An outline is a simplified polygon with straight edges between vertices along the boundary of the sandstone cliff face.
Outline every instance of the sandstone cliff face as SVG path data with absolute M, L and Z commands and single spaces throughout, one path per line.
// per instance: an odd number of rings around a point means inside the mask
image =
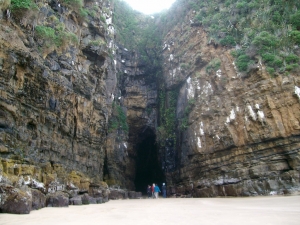
M 136 179 L 145 168 L 139 167 L 144 161 L 140 160 L 143 153 L 152 154 L 147 160 L 155 160 L 154 167 L 164 168 L 170 193 L 196 196 L 241 196 L 292 193 L 299 191 L 300 149 L 299 145 L 300 129 L 300 80 L 298 74 L 270 76 L 259 58 L 249 74 L 242 74 L 237 71 L 229 48 L 219 46 L 209 39 L 206 30 L 198 24 L 191 23 L 195 13 L 187 11 L 181 21 L 165 34 L 161 52 L 163 56 L 163 77 L 153 75 L 157 72 L 142 62 L 139 51 L 115 43 L 116 34 L 112 22 L 112 1 L 86 1 L 84 7 L 86 15 L 79 14 L 78 9 L 54 0 L 37 2 L 38 11 L 25 11 L 19 14 L 14 13 L 7 20 L 4 5 L 0 7 L 0 111 L 0 194 L 12 185 L 21 190 L 21 197 L 29 186 L 45 193 L 66 190 L 74 197 L 73 202 L 77 204 L 76 193 L 88 193 L 96 198 L 108 196 L 106 183 L 132 189 L 136 188 Z M 57 37 L 53 40 L 37 32 L 46 27 L 55 30 L 56 34 L 64 34 L 63 38 Z M 162 107 L 167 108 L 175 102 L 174 120 L 165 119 L 172 110 L 163 112 Z M 180 7 L 169 13 L 173 16 L 183 12 Z M 169 126 L 168 131 L 160 129 L 163 121 Z M 154 135 L 161 147 L 158 152 Z M 28 201 L 36 202 L 31 195 Z M 163 165 L 157 165 L 161 158 Z
M 156 80 L 149 76 L 137 53 L 114 43 L 114 28 L 112 22 L 113 5 L 111 1 L 87 1 L 83 8 L 88 14 L 84 19 L 76 7 L 55 1 L 39 1 L 37 11 L 26 11 L 18 16 L 15 12 L 7 19 L 4 6 L 1 23 L 1 47 L 0 58 L 1 80 L 1 109 L 0 182 L 11 185 L 24 182 L 31 187 L 34 182 L 38 182 L 43 189 L 44 193 L 56 191 L 56 189 L 82 193 L 89 192 L 95 186 L 106 189 L 106 185 L 102 183 L 103 179 L 111 185 L 116 185 L 130 189 L 135 189 L 136 163 L 137 157 L 136 150 L 137 146 L 149 132 L 153 135 L 156 121 Z M 55 30 L 55 35 L 64 32 L 65 40 L 56 39 L 52 41 L 46 34 L 38 35 L 38 28 Z M 122 126 L 114 127 L 109 123 L 119 116 L 119 109 L 125 113 L 125 123 L 129 125 L 129 130 L 124 130 Z M 71 35 L 76 41 L 68 40 Z M 63 42 L 58 45 L 57 40 Z
M 9 18 L 4 17 L 0 22 L 0 120 L 0 182 L 6 181 L 12 184 L 25 175 L 27 180 L 34 179 L 44 184 L 46 188 L 53 182 L 58 182 L 62 185 L 70 185 L 81 191 L 88 191 L 90 183 L 99 183 L 103 178 L 103 168 L 105 152 L 107 124 L 111 109 L 111 99 L 110 95 L 116 87 L 115 66 L 112 59 L 107 55 L 114 54 L 113 31 L 111 25 L 112 9 L 109 1 L 91 1 L 86 3 L 85 10 L 89 10 L 105 19 L 97 18 L 88 14 L 86 19 L 80 17 L 75 9 L 57 1 L 38 1 L 38 10 L 26 10 L 21 14 L 15 13 Z M 46 29 L 65 32 L 60 44 L 53 44 L 46 34 L 38 36 L 38 28 Z M 67 40 L 69 36 L 73 38 L 72 42 Z
M 134 183 L 136 176 L 137 147 L 149 133 L 155 133 L 156 119 L 157 115 L 156 108 L 157 93 L 156 86 L 156 80 L 151 78 L 152 74 L 149 74 L 144 64 L 142 64 L 138 53 L 120 46 L 117 51 L 117 60 L 118 88 L 114 96 L 116 103 L 121 105 L 126 114 L 127 122 L 129 126 L 128 133 L 118 129 L 108 135 L 107 156 L 108 170 L 107 179 L 109 184 L 117 184 L 132 190 L 136 189 Z
M 247 75 L 237 72 L 229 49 L 216 45 L 208 40 L 206 31 L 200 26 L 191 26 L 191 20 L 194 16 L 193 12 L 189 12 L 181 23 L 176 25 L 166 36 L 164 42 L 164 76 L 166 85 L 169 90 L 179 87 L 176 115 L 179 122 L 177 127 L 175 153 L 176 157 L 174 161 L 176 169 L 167 173 L 168 183 L 172 193 L 189 194 L 200 197 L 217 196 L 265 195 L 277 193 L 293 193 L 299 191 L 299 178 L 300 162 L 299 141 L 300 101 L 299 94 L 300 80 L 298 74 L 272 77 L 266 73 L 264 65 L 258 60 L 255 68 Z

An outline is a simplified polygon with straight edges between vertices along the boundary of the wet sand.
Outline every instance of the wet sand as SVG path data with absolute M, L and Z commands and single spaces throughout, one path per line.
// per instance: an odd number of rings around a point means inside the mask
M 266 197 L 232 198 L 203 198 L 181 199 L 151 199 L 129 200 L 112 200 L 107 203 L 98 205 L 71 206 L 66 208 L 45 208 L 37 211 L 33 211 L 28 215 L 0 214 L 0 225 L 69 225 L 110 224 L 131 225 L 176 225 L 180 224 L 189 225 L 258 225 L 300 225 L 300 196 L 289 196 L 287 197 Z

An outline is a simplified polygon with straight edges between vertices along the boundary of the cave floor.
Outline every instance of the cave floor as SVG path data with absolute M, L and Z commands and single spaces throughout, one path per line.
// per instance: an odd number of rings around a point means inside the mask
M 233 225 L 262 224 L 281 225 L 283 224 L 288 225 L 299 224 L 300 206 L 300 196 L 289 196 L 285 197 L 259 197 L 237 198 L 202 198 L 180 199 L 150 199 L 128 200 L 112 200 L 106 204 L 96 205 L 72 206 L 65 208 L 45 208 L 37 211 L 33 211 L 28 215 L 0 214 L 0 225 L 15 225 L 19 224 L 26 225 L 35 225 L 39 224 L 48 225 L 58 224 L 71 225 L 108 224 L 137 225 L 159 225 L 180 224 L 191 225 L 196 224 L 206 225 L 210 224 L 217 225 Z

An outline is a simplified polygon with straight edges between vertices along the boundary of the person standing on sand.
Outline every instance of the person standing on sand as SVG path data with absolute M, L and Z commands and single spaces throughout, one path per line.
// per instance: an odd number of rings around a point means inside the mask
M 159 192 L 161 192 L 158 186 L 159 185 L 155 185 L 154 189 L 154 193 L 156 200 L 158 197 Z
M 150 198 L 152 194 L 152 189 L 150 185 L 148 185 L 147 190 L 147 194 L 149 199 Z
M 153 185 L 151 187 L 152 194 L 152 198 L 156 197 L 154 195 L 154 190 L 155 184 L 153 182 Z
M 166 188 L 165 183 L 163 183 L 162 190 L 163 198 L 166 198 Z

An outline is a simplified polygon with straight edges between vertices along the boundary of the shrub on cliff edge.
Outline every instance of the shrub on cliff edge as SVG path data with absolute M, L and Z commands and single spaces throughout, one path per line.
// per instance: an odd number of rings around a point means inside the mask
M 253 64 L 254 63 L 249 56 L 241 52 L 241 53 L 237 58 L 235 62 L 236 66 L 240 72 L 244 72 L 248 71 L 249 66 Z
M 68 45 L 73 44 L 75 45 L 78 44 L 78 40 L 77 36 L 73 33 L 64 31 L 65 30 L 56 30 L 50 27 L 44 26 L 36 26 L 35 31 L 36 37 L 41 40 L 43 41 L 43 50 L 48 49 L 57 50 L 61 50 L 65 49 Z
M 33 0 L 11 0 L 11 3 L 10 8 L 12 13 L 12 17 L 16 19 L 14 20 L 20 20 L 24 18 L 26 19 L 22 22 L 26 21 L 24 25 L 26 26 L 26 24 L 31 24 L 32 21 L 29 21 L 33 18 L 38 16 L 38 7 L 34 2 Z
M 18 10 L 27 9 L 27 10 L 32 9 L 37 7 L 36 4 L 32 1 L 34 0 L 11 0 L 11 10 L 14 11 Z
M 296 44 L 300 44 L 300 31 L 291 31 L 289 35 L 293 43 L 294 42 Z

